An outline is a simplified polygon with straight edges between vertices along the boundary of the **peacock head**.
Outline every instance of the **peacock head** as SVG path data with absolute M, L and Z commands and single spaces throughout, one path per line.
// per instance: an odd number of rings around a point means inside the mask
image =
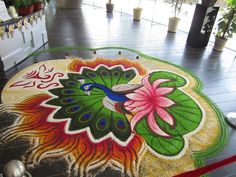
M 88 95 L 90 95 L 90 91 L 94 88 L 94 84 L 92 83 L 87 83 L 80 86 L 80 87 L 82 91 L 83 91 Z

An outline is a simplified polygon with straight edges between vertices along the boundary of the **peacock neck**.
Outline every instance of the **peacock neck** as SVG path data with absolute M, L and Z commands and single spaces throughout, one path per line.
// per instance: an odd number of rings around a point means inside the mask
M 124 95 L 126 94 L 121 93 L 117 93 L 115 92 L 103 85 L 95 83 L 94 85 L 93 83 L 93 88 L 97 88 L 103 91 L 111 100 L 120 102 L 124 102 L 128 100 L 128 98 Z
M 103 91 L 104 91 L 105 94 L 108 95 L 112 93 L 113 91 L 105 86 L 100 84 L 95 83 L 94 85 L 93 83 L 93 88 L 97 88 Z

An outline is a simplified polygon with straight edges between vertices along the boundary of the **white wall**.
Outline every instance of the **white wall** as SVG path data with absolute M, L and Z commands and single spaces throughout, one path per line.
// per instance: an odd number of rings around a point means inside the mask
M 26 58 L 35 51 L 48 41 L 45 19 L 45 15 L 43 15 L 41 20 L 39 17 L 36 24 L 35 20 L 32 25 L 28 23 L 28 29 L 27 29 L 23 26 L 21 32 L 17 29 L 15 29 L 13 37 L 9 36 L 6 33 L 3 41 L 0 37 L 0 55 L 3 62 L 4 67 L 4 71 L 8 70 L 9 69 L 13 66 Z

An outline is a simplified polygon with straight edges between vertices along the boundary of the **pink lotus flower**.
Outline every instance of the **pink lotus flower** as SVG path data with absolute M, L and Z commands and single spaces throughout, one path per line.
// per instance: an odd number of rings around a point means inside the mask
M 174 88 L 164 87 L 159 87 L 161 83 L 166 82 L 171 80 L 167 79 L 159 79 L 153 82 L 152 86 L 148 80 L 148 76 L 144 77 L 146 78 L 143 78 L 142 82 L 144 86 L 134 91 L 136 92 L 125 95 L 131 100 L 125 102 L 124 106 L 125 104 L 126 109 L 132 112 L 137 112 L 131 120 L 131 129 L 134 130 L 135 125 L 142 119 L 146 117 L 147 115 L 147 121 L 148 125 L 153 132 L 157 134 L 162 136 L 169 137 L 170 135 L 165 132 L 160 128 L 155 119 L 154 114 L 155 113 L 163 120 L 172 126 L 174 125 L 174 121 L 173 117 L 164 109 L 173 105 L 174 103 L 173 101 L 166 97 L 164 96 L 172 92 Z

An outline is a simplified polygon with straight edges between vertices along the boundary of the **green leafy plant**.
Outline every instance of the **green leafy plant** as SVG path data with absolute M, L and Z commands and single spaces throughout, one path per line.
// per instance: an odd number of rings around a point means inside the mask
M 45 4 L 50 2 L 50 0 L 32 0 L 33 3 L 41 2 Z
M 28 7 L 32 5 L 33 4 L 32 0 L 15 0 L 13 4 L 14 4 L 15 8 L 18 9 L 20 7 Z
M 141 5 L 142 0 L 139 0 L 138 2 L 138 6 L 136 7 L 140 7 Z
M 222 16 L 219 20 L 218 23 L 218 30 L 216 34 L 216 37 L 220 37 L 222 39 L 227 39 L 232 37 L 234 32 L 235 34 L 236 32 L 236 0 L 228 0 L 227 3 L 227 7 L 226 9 L 222 9 Z
M 177 18 L 178 18 L 180 11 L 181 13 L 182 5 L 185 0 L 172 0 L 168 2 L 173 5 L 171 6 L 174 7 L 174 17 Z

